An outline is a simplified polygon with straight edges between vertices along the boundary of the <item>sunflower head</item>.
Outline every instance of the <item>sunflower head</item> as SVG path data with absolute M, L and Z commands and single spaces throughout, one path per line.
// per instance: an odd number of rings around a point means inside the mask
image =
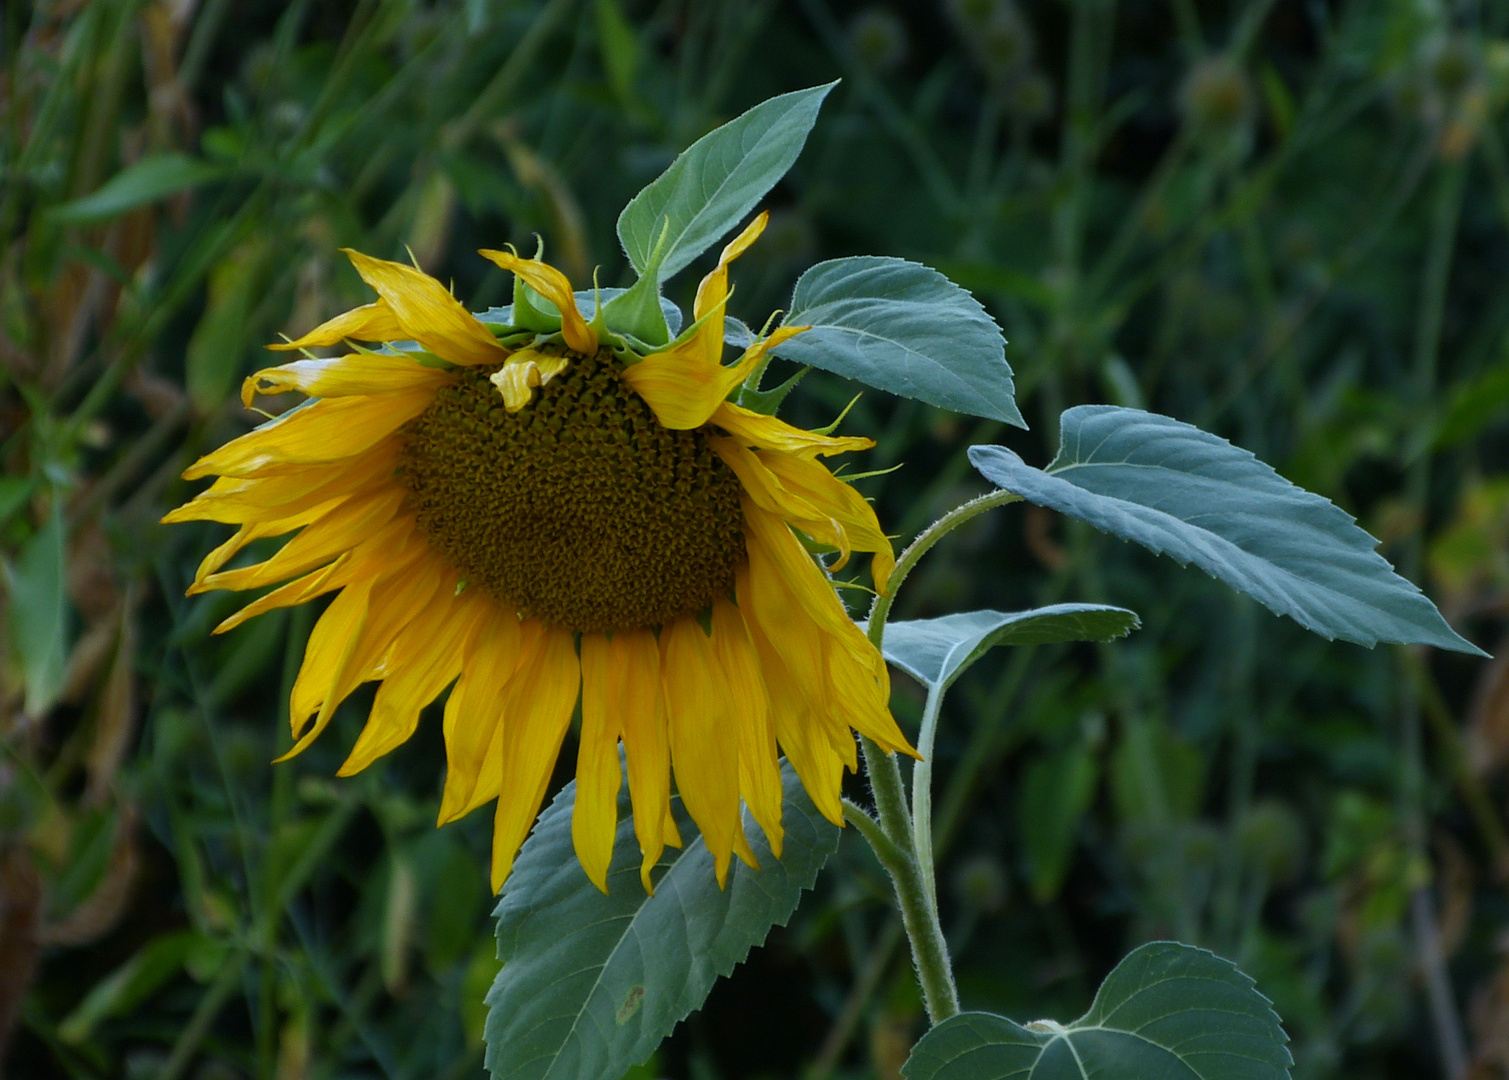
M 741 804 L 779 854 L 783 830 L 778 755 L 785 753 L 823 814 L 840 825 L 839 777 L 855 765 L 854 731 L 909 752 L 889 713 L 886 666 L 841 605 L 829 576 L 854 551 L 869 552 L 876 587 L 883 589 L 893 556 L 868 503 L 818 459 L 871 446 L 870 440 L 807 432 L 729 400 L 800 327 L 781 327 L 723 363 L 730 264 L 761 235 L 763 213 L 730 243 L 698 289 L 691 324 L 674 336 L 643 315 L 645 294 L 660 312 L 658 285 L 593 303 L 590 321 L 565 276 L 544 262 L 501 250 L 481 253 L 515 276 L 515 303 L 496 324 L 473 317 L 437 282 L 412 267 L 348 253 L 379 298 L 277 348 L 305 356 L 248 378 L 242 397 L 297 390 L 310 400 L 200 459 L 184 475 L 219 479 L 165 520 L 207 519 L 238 525 L 236 535 L 206 556 L 190 590 L 276 586 L 224 622 L 223 631 L 261 612 L 335 593 L 313 631 L 290 701 L 295 755 L 326 728 L 338 704 L 364 681 L 380 682 L 368 720 L 341 772 L 350 775 L 407 740 L 428 703 L 443 697 L 447 768 L 441 823 L 495 800 L 493 885 L 500 888 L 539 808 L 558 752 L 580 705 L 573 834 L 584 872 L 603 888 L 616 828 L 617 791 L 627 775 L 646 888 L 664 845 L 681 843 L 668 807 L 673 782 L 713 854 L 720 884 L 735 853 L 752 862 Z M 281 550 L 261 563 L 231 565 L 251 540 L 293 533 Z M 356 342 L 376 343 L 323 359 L 311 351 Z M 835 553 L 830 566 L 813 559 L 808 546 Z

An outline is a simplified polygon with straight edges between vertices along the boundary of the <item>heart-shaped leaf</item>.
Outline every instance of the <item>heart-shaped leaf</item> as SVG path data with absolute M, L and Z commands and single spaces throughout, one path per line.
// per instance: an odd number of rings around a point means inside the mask
M 1064 603 L 1027 611 L 1010 613 L 988 610 L 960 613 L 929 619 L 889 622 L 881 642 L 885 658 L 930 688 L 937 686 L 945 689 L 973 662 L 995 645 L 1047 644 L 1068 641 L 1107 641 L 1122 637 L 1140 626 L 1139 616 L 1127 609 L 1094 604 Z
M 685 848 L 667 850 L 655 872 L 655 896 L 643 893 L 626 789 L 621 792 L 619 825 L 606 896 L 592 885 L 576 860 L 570 835 L 575 783 L 569 784 L 543 813 L 522 850 L 497 906 L 500 971 L 488 995 L 486 1066 L 493 1077 L 514 1080 L 592 1080 L 618 1077 L 647 1058 L 679 1021 L 701 1005 L 716 979 L 729 973 L 777 925 L 784 925 L 838 843 L 839 831 L 815 810 L 791 767 L 783 762 L 785 840 L 782 858 L 774 858 L 757 824 L 745 813 L 744 828 L 759 863 L 759 871 L 735 861 L 722 891 L 717 887 L 712 856 L 677 798 L 671 804 Z
M 810 268 L 797 281 L 786 325 L 812 327 L 776 347 L 774 352 L 797 362 L 828 370 L 900 396 L 914 398 L 952 411 L 995 419 L 1026 428 L 1015 403 L 1013 375 L 1004 353 L 1004 340 L 994 319 L 972 295 L 931 267 L 897 258 L 864 256 L 825 261 Z
M 1134 950 L 1105 978 L 1087 1015 L 1066 1026 L 1047 1020 L 1022 1026 L 1000 1016 L 976 1012 L 959 1014 L 933 1028 L 917 1043 L 902 1071 L 907 1080 L 1134 1080 L 1287 1080 L 1292 1060 L 1278 1017 L 1251 979 L 1229 962 L 1207 951 L 1172 942 L 1154 942 Z
M 617 234 L 632 265 L 642 276 L 650 267 L 660 244 L 658 277 L 667 280 L 729 232 L 788 171 L 802 149 L 824 99 L 836 82 L 773 97 L 697 140 L 623 209 L 617 221 Z
M 1451 629 L 1431 602 L 1374 550 L 1378 542 L 1355 524 L 1353 518 L 1324 498 L 1296 487 L 1248 452 L 1214 435 L 1168 417 L 1112 406 L 1079 406 L 1062 414 L 1060 452 L 1045 472 L 1027 465 L 1016 453 L 999 446 L 972 446 L 970 460 L 983 475 L 1004 489 L 1187 564 L 1191 562 L 1218 579 L 1328 639 L 1338 638 L 1372 647 L 1379 642 L 1428 644 L 1456 651 L 1483 654 Z

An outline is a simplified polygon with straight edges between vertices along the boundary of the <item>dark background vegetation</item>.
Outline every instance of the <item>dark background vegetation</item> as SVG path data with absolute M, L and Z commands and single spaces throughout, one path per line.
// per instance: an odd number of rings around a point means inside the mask
M 195 564 L 228 530 L 155 524 L 191 491 L 176 475 L 194 456 L 254 423 L 233 392 L 272 341 L 368 298 L 337 247 L 418 260 L 476 309 L 504 300 L 507 280 L 473 252 L 539 235 L 578 285 L 624 279 L 612 225 L 620 205 L 696 137 L 768 95 L 842 77 L 801 160 L 770 198 L 771 229 L 737 268 L 733 312 L 758 325 L 811 261 L 857 252 L 915 257 L 975 291 L 1004 326 L 1029 433 L 866 392 L 844 427 L 879 440 L 860 468 L 902 467 L 862 483 L 900 540 L 984 486 L 964 459 L 968 444 L 1001 440 L 1040 465 L 1052 456 L 1058 411 L 1083 401 L 1145 406 L 1218 431 L 1353 512 L 1464 633 L 1501 655 L 1509 595 L 1509 150 L 1509 5 L 1502 0 L 786 0 L 293 0 L 25 0 L 0 6 L 0 450 L 7 656 L 0 701 L 0 1016 L 9 1075 L 27 1078 L 455 1078 L 480 1076 L 481 997 L 492 976 L 484 814 L 434 830 L 443 760 L 437 725 L 356 779 L 332 778 L 370 699 L 357 695 L 319 745 L 289 765 L 268 765 L 287 744 L 286 697 L 312 612 L 277 612 L 218 639 L 207 632 L 240 598 L 182 596 Z M 955 689 L 939 736 L 941 895 L 966 1007 L 1069 1020 L 1120 954 L 1156 936 L 1203 944 L 1238 962 L 1277 1003 L 1303 1077 L 1509 1076 L 1508 669 L 1501 663 L 1322 642 L 1191 572 L 1041 513 L 1014 506 L 981 519 L 932 553 L 902 595 L 899 618 L 1083 598 L 1139 610 L 1145 629 L 1116 645 L 999 652 Z M 882 873 L 852 834 L 799 912 L 664 1045 L 645 1077 L 893 1077 L 924 1021 Z M 786 405 L 796 422 L 827 423 L 856 388 L 815 374 Z M 896 714 L 915 724 L 921 697 L 897 675 Z

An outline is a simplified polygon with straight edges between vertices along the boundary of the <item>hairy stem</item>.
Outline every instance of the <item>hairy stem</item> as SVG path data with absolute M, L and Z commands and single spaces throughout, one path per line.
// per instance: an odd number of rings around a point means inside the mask
M 879 860 L 892 880 L 930 1023 L 935 1025 L 957 1014 L 959 1006 L 948 950 L 935 907 L 930 898 L 931 881 L 925 881 L 917 862 L 911 836 L 900 822 L 886 822 L 886 812 L 882 809 L 879 823 L 856 807 L 845 806 L 845 818 L 856 826 L 873 848 Z M 867 767 L 872 779 L 889 771 L 895 772 L 899 795 L 900 777 L 894 759 L 868 738 L 860 737 Z M 893 837 L 896 832 L 901 832 L 902 842 L 898 844 Z
M 913 812 L 908 811 L 905 786 L 897 759 L 865 736 L 860 740 L 876 807 L 876 819 L 851 803 L 845 803 L 845 816 L 869 842 L 893 881 L 930 1021 L 934 1025 L 958 1013 L 959 1005 L 948 950 L 939 918 L 931 840 L 931 768 L 925 759 L 930 755 L 942 691 L 936 688 L 930 696 L 920 742 L 924 760 L 918 765 L 913 795 Z M 896 592 L 922 556 L 946 534 L 989 509 L 1017 501 L 1022 497 L 999 490 L 958 506 L 923 531 L 901 555 L 883 593 L 877 596 L 871 608 L 867 631 L 871 643 L 880 650 L 886 621 Z

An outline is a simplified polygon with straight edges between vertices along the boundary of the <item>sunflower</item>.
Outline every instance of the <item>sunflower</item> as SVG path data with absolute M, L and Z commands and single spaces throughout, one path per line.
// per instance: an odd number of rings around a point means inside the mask
M 294 756 L 322 734 L 340 703 L 364 681 L 380 681 L 368 720 L 338 775 L 353 775 L 412 736 L 423 708 L 450 688 L 442 714 L 447 766 L 439 825 L 496 800 L 491 883 L 499 890 L 537 814 L 564 737 L 581 703 L 572 839 L 586 876 L 603 889 L 614 844 L 621 777 L 626 772 L 645 889 L 665 846 L 681 844 L 670 810 L 671 780 L 713 854 L 720 886 L 734 854 L 754 865 L 739 809 L 742 800 L 778 858 L 783 834 L 779 753 L 785 753 L 821 814 L 841 826 L 841 772 L 856 769 L 855 730 L 889 750 L 912 751 L 888 711 L 889 682 L 884 661 L 847 614 L 826 571 L 808 548 L 835 552 L 834 569 L 853 551 L 869 552 L 875 588 L 884 590 L 894 557 L 869 503 L 817 459 L 873 446 L 871 440 L 806 431 L 728 400 L 794 327 L 756 339 L 734 364 L 722 363 L 729 266 L 762 232 L 763 214 L 729 244 L 696 293 L 693 325 L 656 351 L 610 329 L 600 304 L 587 321 L 565 276 L 544 262 L 507 252 L 481 252 L 516 278 L 513 323 L 491 327 L 466 311 L 441 284 L 413 267 L 346 252 L 377 298 L 276 349 L 307 350 L 359 341 L 387 344 L 265 369 L 246 380 L 242 397 L 296 391 L 308 399 L 193 463 L 184 478 L 219 478 L 164 521 L 212 520 L 240 528 L 205 557 L 188 592 L 276 586 L 219 625 L 222 633 L 261 613 L 336 593 L 313 628 L 290 699 Z M 264 562 L 230 566 L 248 543 L 297 533 Z

